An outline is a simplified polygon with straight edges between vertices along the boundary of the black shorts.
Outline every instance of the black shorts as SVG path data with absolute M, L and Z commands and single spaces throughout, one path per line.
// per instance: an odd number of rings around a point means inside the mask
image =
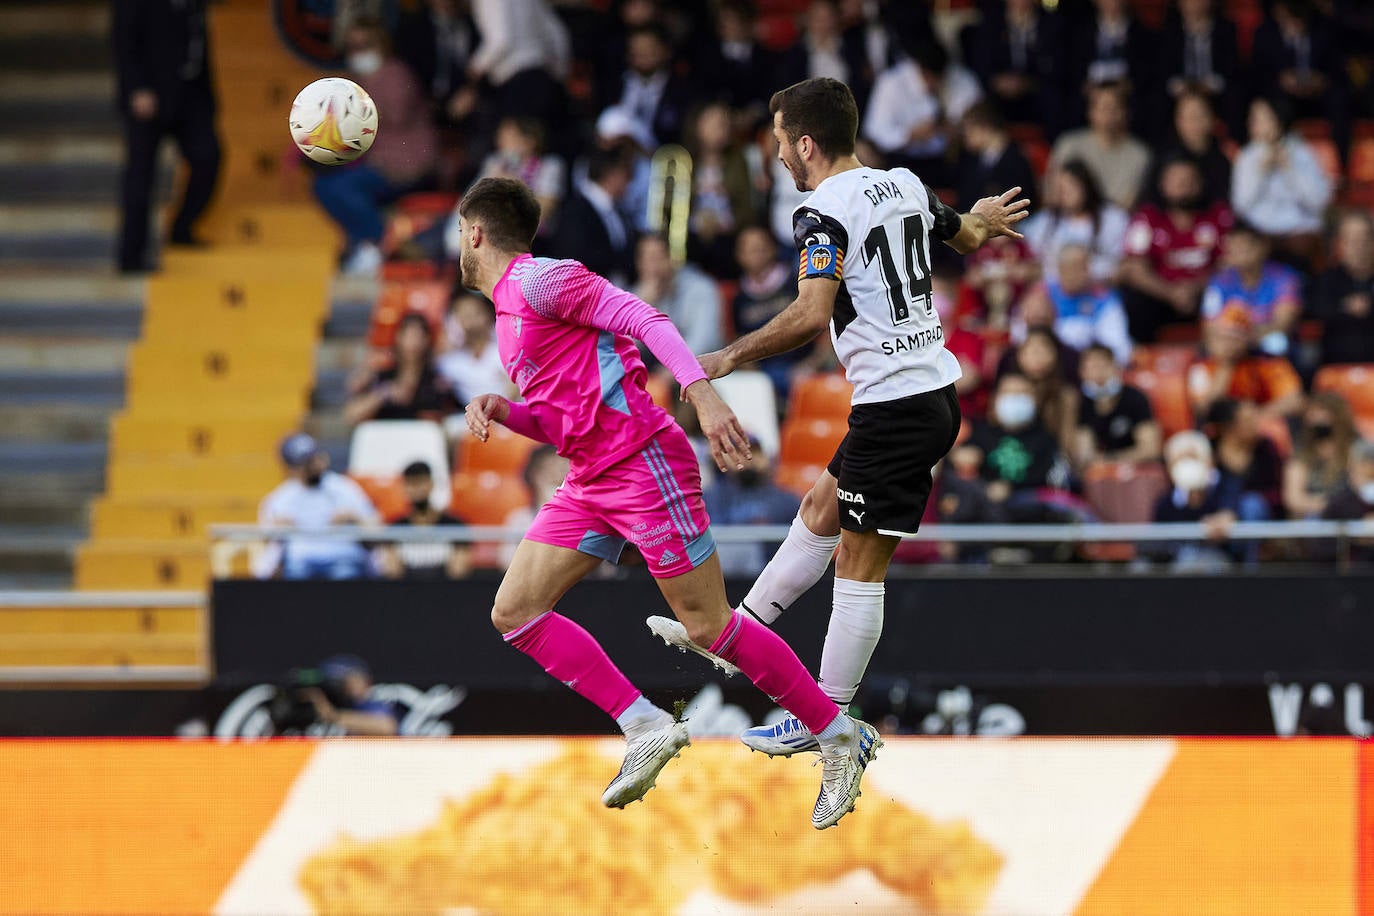
M 931 492 L 933 468 L 953 447 L 960 428 L 961 412 L 953 384 L 945 388 L 891 401 L 852 406 L 849 418 L 849 430 L 827 468 L 837 480 L 841 528 L 854 531 L 877 531 L 891 536 L 916 533 Z

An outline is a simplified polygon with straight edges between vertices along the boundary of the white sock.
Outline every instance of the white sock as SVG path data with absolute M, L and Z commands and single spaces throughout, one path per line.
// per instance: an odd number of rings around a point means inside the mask
M 833 606 L 822 653 L 819 682 L 823 692 L 844 710 L 851 703 L 881 635 L 883 621 L 885 582 L 861 582 L 837 577 L 835 581 Z
M 840 541 L 840 536 L 821 536 L 810 531 L 799 515 L 792 522 L 788 535 L 739 607 L 768 626 L 774 623 L 779 615 L 817 582 L 825 572 Z
M 829 742 L 851 733 L 854 727 L 850 717 L 842 711 L 829 725 L 816 736 L 821 741 Z
M 616 717 L 616 723 L 628 737 L 635 726 L 642 725 L 656 721 L 659 717 L 668 715 L 665 711 L 660 709 L 641 694 L 626 710 Z

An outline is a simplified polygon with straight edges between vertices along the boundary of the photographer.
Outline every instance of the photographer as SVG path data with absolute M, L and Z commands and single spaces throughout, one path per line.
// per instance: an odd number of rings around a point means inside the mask
M 373 683 L 370 669 L 362 659 L 352 655 L 337 655 L 323 661 L 319 670 L 323 683 L 322 687 L 301 687 L 298 694 L 313 706 L 318 722 L 328 725 L 348 736 L 396 736 L 399 732 L 399 720 L 395 710 L 390 703 L 369 698 Z

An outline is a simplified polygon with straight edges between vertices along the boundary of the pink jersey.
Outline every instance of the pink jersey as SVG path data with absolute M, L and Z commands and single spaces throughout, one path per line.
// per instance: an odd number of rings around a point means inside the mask
M 637 298 L 617 288 L 576 261 L 535 258 L 527 254 L 514 259 L 492 293 L 497 315 L 496 335 L 500 357 L 526 403 L 514 405 L 506 425 L 521 434 L 552 443 L 570 462 L 569 480 L 588 480 L 640 450 L 674 421 L 646 392 L 647 371 L 634 340 L 642 340 L 684 387 L 706 377 L 668 318 Z

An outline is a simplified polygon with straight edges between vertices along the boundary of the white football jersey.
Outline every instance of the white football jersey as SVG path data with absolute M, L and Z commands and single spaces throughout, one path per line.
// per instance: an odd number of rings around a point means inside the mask
M 794 237 L 799 253 L 799 281 L 816 277 L 839 282 L 831 326 L 835 352 L 854 388 L 852 404 L 888 401 L 944 388 L 962 375 L 956 358 L 943 346 L 944 334 L 931 297 L 931 244 L 952 238 L 960 229 L 960 217 L 908 169 L 881 170 L 864 167 L 845 171 L 825 179 L 794 213 Z

